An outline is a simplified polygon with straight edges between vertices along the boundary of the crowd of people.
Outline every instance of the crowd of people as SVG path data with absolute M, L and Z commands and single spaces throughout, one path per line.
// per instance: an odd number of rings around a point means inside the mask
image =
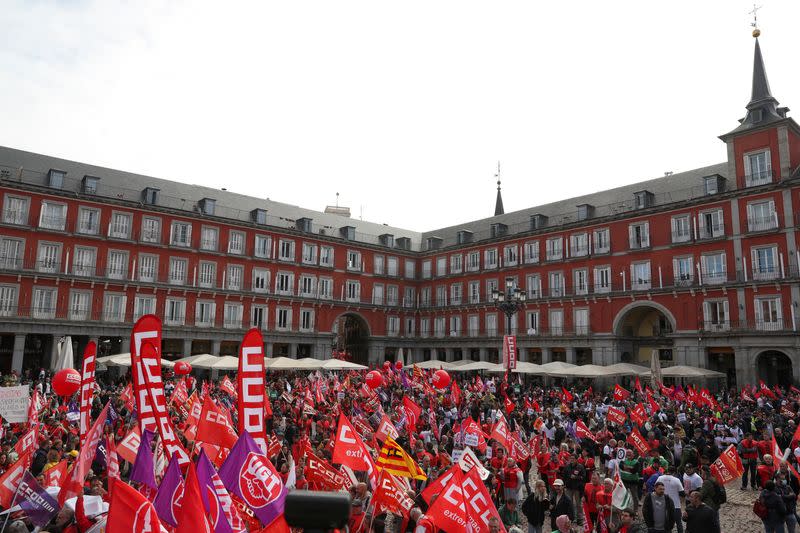
M 753 491 L 754 508 L 766 532 L 795 532 L 797 524 L 796 504 L 800 489 L 796 467 L 800 456 L 797 425 L 800 391 L 794 388 L 721 390 L 705 401 L 681 388 L 630 383 L 622 397 L 614 390 L 575 389 L 568 384 L 524 381 L 516 375 L 453 374 L 449 387 L 434 389 L 429 371 L 383 367 L 384 383 L 370 393 L 360 372 L 268 372 L 266 380 L 271 409 L 267 424 L 271 436 L 270 459 L 292 489 L 321 490 L 321 484 L 306 478 L 303 448 L 332 463 L 338 415 L 349 417 L 377 459 L 381 444 L 376 435 L 380 419 L 387 415 L 396 431 L 396 442 L 413 457 L 425 476 L 408 481 L 407 494 L 414 502 L 407 515 L 393 514 L 371 504 L 374 488 L 365 472 L 355 472 L 350 484 L 351 511 L 350 532 L 433 533 L 440 529 L 427 512 L 431 502 L 422 497 L 423 490 L 445 473 L 468 446 L 488 472 L 484 482 L 498 513 L 489 523 L 489 530 L 533 533 L 603 531 L 626 533 L 720 533 L 720 514 L 725 512 L 727 490 L 714 474 L 713 464 L 732 444 L 742 463 L 741 489 Z M 50 391 L 50 373 L 43 371 L 3 380 L 6 384 L 27 383 L 42 395 L 39 440 L 29 469 L 43 487 L 51 482 L 50 470 L 76 460 L 80 444 L 75 416 L 76 398 L 60 398 Z M 118 443 L 137 425 L 135 406 L 125 397 L 129 376 L 111 378 L 99 372 L 91 410 L 94 419 L 109 401 L 115 416 L 109 418 L 104 432 Z M 168 396 L 182 380 L 191 395 L 208 395 L 227 410 L 236 428 L 236 397 L 217 380 L 166 375 L 165 390 Z M 74 509 L 65 506 L 43 531 L 85 533 L 98 519 L 86 514 L 79 500 Z M 18 441 L 27 429 L 24 424 L 3 424 L 0 457 L 0 476 L 18 460 Z M 84 493 L 108 499 L 107 465 L 99 453 L 85 482 Z M 169 415 L 186 449 L 199 449 L 186 435 L 190 433 L 185 409 L 171 402 Z M 7 522 L 5 531 L 21 532 L 34 530 L 23 510 L 0 515 Z M 502 420 L 521 447 L 492 438 L 494 426 Z M 422 407 L 422 415 L 411 425 L 402 407 L 403 397 Z M 471 419 L 479 429 L 481 444 L 465 443 L 465 422 Z M 121 479 L 129 479 L 132 464 L 121 460 Z M 609 422 L 609 410 L 627 413 L 623 421 Z M 644 418 L 630 416 L 644 409 Z

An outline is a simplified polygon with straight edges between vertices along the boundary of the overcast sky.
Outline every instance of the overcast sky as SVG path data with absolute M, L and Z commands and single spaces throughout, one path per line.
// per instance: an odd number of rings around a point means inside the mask
M 321 210 L 341 193 L 340 204 L 350 206 L 353 216 L 414 230 L 430 230 L 494 214 L 496 161 L 501 160 L 505 212 L 724 161 L 724 145 L 716 136 L 735 128 L 749 98 L 752 67 L 751 2 L 740 0 L 616 1 L 382 1 L 182 2 L 42 1 L 2 1 L 0 48 L 0 144 L 94 164 L 236 191 Z M 796 35 L 800 1 L 772 0 L 760 12 L 761 42 L 773 95 L 784 105 L 800 107 Z

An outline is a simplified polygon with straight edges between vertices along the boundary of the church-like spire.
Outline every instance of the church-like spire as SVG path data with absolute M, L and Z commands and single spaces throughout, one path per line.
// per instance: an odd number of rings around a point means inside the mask
M 767 100 L 771 100 L 778 103 L 771 94 L 763 59 L 758 39 L 756 36 L 755 43 L 754 60 L 752 86 L 751 100 L 747 107 Z M 760 31 L 757 31 L 760 36 Z
M 497 172 L 495 176 L 497 179 L 497 193 L 495 209 L 494 216 L 503 215 L 504 213 L 504 208 L 501 193 L 500 168 L 500 163 L 498 162 Z

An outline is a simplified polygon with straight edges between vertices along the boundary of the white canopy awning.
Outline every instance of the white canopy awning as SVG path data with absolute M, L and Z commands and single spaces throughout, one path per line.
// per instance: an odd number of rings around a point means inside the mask
M 193 368 L 215 370 L 219 370 L 234 371 L 238 370 L 239 361 L 238 357 L 230 356 L 221 356 L 210 359 L 204 359 L 193 364 Z
M 114 355 L 101 357 L 96 359 L 97 364 L 110 366 L 131 367 L 131 353 L 123 353 Z M 170 361 L 162 358 L 162 366 L 165 367 L 170 368 L 174 367 L 175 362 Z
M 558 361 L 554 361 L 552 362 L 541 365 L 541 369 L 544 373 L 544 375 L 559 377 L 570 377 L 577 366 L 569 363 Z
M 350 362 L 337 359 L 330 359 L 325 361 L 321 366 L 322 369 L 329 370 L 363 370 L 368 368 L 366 366 Z
M 722 378 L 727 376 L 723 373 L 707 369 L 682 365 L 673 366 L 662 368 L 662 377 L 694 378 L 701 377 L 707 377 Z
M 481 370 L 492 371 L 503 370 L 501 364 L 497 364 L 491 363 L 484 361 L 479 361 L 477 362 L 472 362 L 450 368 L 450 371 L 456 372 L 477 371 Z
M 417 363 L 412 363 L 405 366 L 406 370 L 416 366 L 421 369 L 450 369 L 452 366 L 452 364 L 445 361 L 435 360 L 430 360 Z
M 650 370 L 648 367 L 641 365 L 626 363 L 617 363 L 604 367 L 607 369 L 612 371 L 613 373 L 607 375 L 625 376 L 623 375 L 642 376 L 646 376 L 650 374 Z
M 267 368 L 273 370 L 302 370 L 300 369 L 312 370 L 322 368 L 324 361 L 316 359 L 310 358 L 295 359 L 284 357 L 279 357 L 272 359 L 269 363 L 265 364 Z

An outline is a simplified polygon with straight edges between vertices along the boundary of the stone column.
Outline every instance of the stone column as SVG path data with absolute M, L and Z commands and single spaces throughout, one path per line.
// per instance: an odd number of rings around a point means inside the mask
M 297 359 L 298 358 L 297 351 L 297 347 L 298 349 L 297 343 L 289 343 L 289 357 L 293 359 Z
M 542 358 L 542 364 L 546 364 L 547 363 L 552 362 L 552 352 L 551 348 L 547 347 L 543 347 L 541 348 Z
M 480 354 L 479 358 L 481 362 L 484 362 L 488 360 L 488 349 L 484 347 L 483 347 L 481 348 L 480 349 Z
M 566 354 L 566 362 L 570 364 L 576 364 L 576 351 L 574 347 L 567 347 L 565 348 Z
M 121 352 L 124 353 L 130 353 L 131 349 L 130 342 L 130 336 L 124 336 L 122 337 L 121 346 Z
M 192 339 L 184 339 L 183 342 L 183 357 L 187 357 L 192 355 Z
M 273 344 L 270 342 L 265 342 L 264 345 L 264 351 L 265 357 L 274 357 L 273 350 Z
M 23 372 L 22 371 L 24 355 L 24 347 L 26 338 L 26 334 L 15 334 L 14 339 L 13 351 L 12 360 L 12 370 L 15 370 L 19 373 Z
M 212 340 L 212 355 L 219 355 L 221 348 L 221 340 L 217 339 L 213 339 L 215 340 Z

